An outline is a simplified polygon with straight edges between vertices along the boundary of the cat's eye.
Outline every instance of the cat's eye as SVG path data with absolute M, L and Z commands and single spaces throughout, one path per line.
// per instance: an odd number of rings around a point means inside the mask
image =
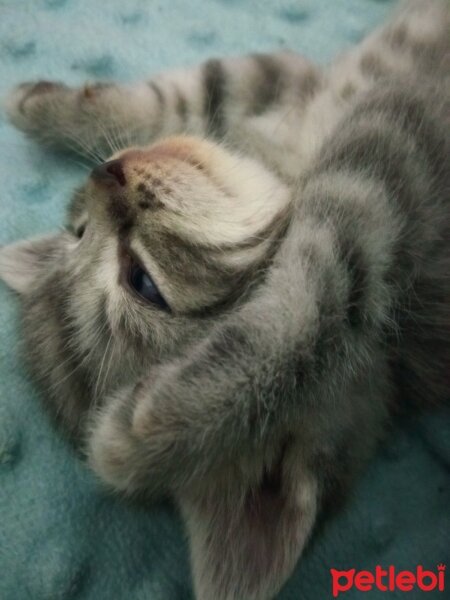
M 147 272 L 136 262 L 133 260 L 130 266 L 128 283 L 133 290 L 144 300 L 155 305 L 164 310 L 169 310 L 169 306 L 159 291 L 153 280 Z
M 75 230 L 75 234 L 80 240 L 83 236 L 86 228 L 86 225 L 81 225 Z

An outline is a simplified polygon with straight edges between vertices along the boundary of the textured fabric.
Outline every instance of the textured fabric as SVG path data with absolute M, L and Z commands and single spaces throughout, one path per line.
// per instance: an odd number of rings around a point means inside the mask
M 69 447 L 52 428 L 23 369 L 18 340 L 18 302 L 0 284 L 0 599 L 5 600 L 48 600 L 67 599 L 96 600 L 179 600 L 192 598 L 187 546 L 180 520 L 169 505 L 145 508 L 131 506 L 106 494 Z M 94 79 L 134 80 L 171 66 L 193 64 L 212 55 L 226 55 L 290 47 L 322 62 L 353 43 L 381 20 L 394 2 L 377 0 L 74 0 L 0 0 L 0 94 L 21 80 L 45 78 L 75 84 Z M 448 412 L 399 422 L 360 482 L 344 512 L 323 526 L 279 598 L 283 600 L 320 600 L 332 597 L 329 568 L 373 568 L 377 564 L 413 569 L 418 563 L 435 570 L 437 561 L 450 563 L 450 421 Z M 0 112 L 0 244 L 53 229 L 61 224 L 64 206 L 72 188 L 84 175 L 70 159 L 44 153 L 11 128 Z M 404 592 L 372 592 L 368 598 L 404 598 Z M 361 593 L 353 589 L 342 598 L 361 598 Z

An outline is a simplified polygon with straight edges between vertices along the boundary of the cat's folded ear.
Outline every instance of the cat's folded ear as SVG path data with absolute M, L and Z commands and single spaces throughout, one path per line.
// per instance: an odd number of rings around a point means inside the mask
M 25 294 L 33 290 L 39 281 L 57 252 L 62 234 L 57 234 L 21 241 L 6 246 L 0 247 L 0 278 L 12 289 L 20 294 Z
M 294 568 L 310 535 L 316 519 L 318 486 L 314 475 L 297 463 L 293 452 L 271 473 L 264 472 L 260 484 L 249 487 L 232 479 L 225 482 L 210 482 L 203 488 L 178 499 L 189 533 L 196 600 L 270 600 L 275 596 Z

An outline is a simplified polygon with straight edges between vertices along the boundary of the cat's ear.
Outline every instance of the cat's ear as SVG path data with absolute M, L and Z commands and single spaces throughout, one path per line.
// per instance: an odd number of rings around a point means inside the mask
M 312 474 L 293 462 L 294 454 L 278 466 L 281 472 L 264 475 L 259 486 L 243 491 L 239 483 L 228 482 L 225 486 L 211 482 L 201 491 L 194 492 L 179 499 L 182 512 L 186 520 L 190 541 L 195 593 L 197 600 L 268 600 L 274 597 L 293 570 L 309 537 L 316 519 L 317 505 L 317 481 Z
M 33 289 L 51 260 L 54 257 L 61 235 L 50 235 L 14 243 L 6 246 L 0 247 L 0 278 L 12 289 L 20 294 L 25 294 Z

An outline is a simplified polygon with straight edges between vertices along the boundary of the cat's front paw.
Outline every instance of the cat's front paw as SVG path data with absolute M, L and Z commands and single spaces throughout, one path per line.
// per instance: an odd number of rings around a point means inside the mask
M 39 128 L 44 120 L 48 117 L 49 111 L 56 98 L 59 98 L 67 92 L 69 88 L 61 83 L 42 80 L 37 82 L 26 82 L 19 85 L 12 90 L 6 98 L 5 107 L 6 113 L 11 123 L 18 128 L 26 132 L 30 132 Z
M 93 420 L 88 439 L 88 454 L 91 465 L 101 478 L 115 489 L 128 494 L 142 492 L 152 497 L 179 491 L 217 474 L 232 463 L 242 451 L 249 449 L 248 444 L 254 449 L 252 426 L 254 419 L 237 399 L 238 390 L 245 377 L 230 378 L 228 369 L 222 377 L 217 375 L 218 369 L 211 368 L 211 355 L 202 347 L 188 357 L 156 367 L 136 385 L 120 391 L 107 400 Z
M 185 422 L 175 413 L 171 414 L 170 410 L 158 410 L 162 399 L 152 378 L 120 391 L 108 400 L 103 408 L 93 417 L 87 441 L 87 452 L 90 465 L 100 478 L 114 489 L 129 495 L 140 493 L 153 497 L 167 494 L 180 484 L 183 479 L 183 466 L 179 460 L 184 451 L 182 447 L 186 440 Z M 190 459 L 186 455 L 185 460 L 186 467 Z

